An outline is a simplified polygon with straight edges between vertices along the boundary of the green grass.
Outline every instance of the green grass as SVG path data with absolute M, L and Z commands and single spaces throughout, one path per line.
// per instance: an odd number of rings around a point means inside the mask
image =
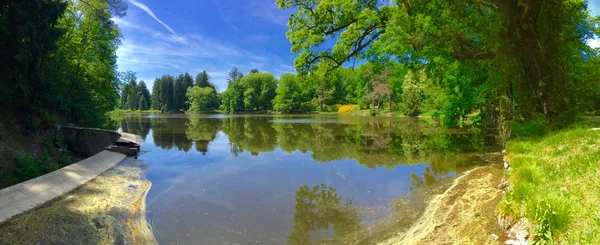
M 504 213 L 517 217 L 527 217 L 532 223 L 532 232 L 536 237 L 538 244 L 551 243 L 582 244 L 600 244 L 600 131 L 592 131 L 589 123 L 559 131 L 543 136 L 513 140 L 507 143 L 507 150 L 511 165 L 511 170 L 506 173 L 512 184 L 500 204 L 501 209 Z

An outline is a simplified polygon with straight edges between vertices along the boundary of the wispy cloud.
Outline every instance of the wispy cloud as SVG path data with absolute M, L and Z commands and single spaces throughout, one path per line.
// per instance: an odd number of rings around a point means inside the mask
M 271 32 L 275 31 L 284 33 L 281 27 L 287 15 L 276 8 L 271 0 L 256 0 L 266 4 L 259 12 L 265 13 L 270 11 L 280 17 L 265 15 L 268 20 L 258 19 L 246 11 L 249 5 L 254 5 L 254 1 L 245 2 L 232 10 L 223 7 L 232 4 L 234 0 L 219 0 L 198 2 L 192 1 L 187 3 L 186 8 L 196 8 L 181 13 L 194 16 L 182 18 L 173 21 L 162 12 L 161 4 L 169 4 L 160 2 L 150 8 L 139 0 L 126 0 L 136 7 L 131 9 L 126 17 L 113 19 L 123 33 L 124 39 L 117 52 L 119 69 L 135 71 L 146 82 L 148 87 L 153 87 L 154 78 L 167 74 L 176 75 L 187 72 L 194 76 L 205 69 L 221 92 L 227 88 L 226 78 L 231 68 L 235 66 L 245 74 L 254 68 L 264 72 L 271 72 L 276 76 L 289 72 L 293 72 L 293 68 L 284 64 L 290 64 L 291 57 L 282 57 L 279 52 L 289 52 L 289 47 L 281 47 L 280 42 L 288 44 L 287 40 Z M 155 19 L 162 27 L 144 24 L 149 16 Z M 210 25 L 198 25 L 206 20 L 213 20 Z M 244 31 L 243 35 L 239 34 L 237 30 Z M 157 15 L 164 19 L 159 19 Z
M 177 34 L 170 26 L 166 24 L 156 16 L 152 10 L 146 5 L 142 3 L 135 0 L 129 0 L 132 4 L 146 12 L 149 15 L 153 18 L 159 23 L 172 33 L 173 35 L 177 36 Z

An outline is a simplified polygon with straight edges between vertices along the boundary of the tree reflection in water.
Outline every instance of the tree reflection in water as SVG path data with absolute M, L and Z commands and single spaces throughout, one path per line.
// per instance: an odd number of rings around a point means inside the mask
M 335 238 L 316 239 L 320 242 L 331 243 L 361 229 L 360 222 L 360 214 L 357 208 L 352 206 L 351 201 L 341 204 L 342 198 L 337 195 L 335 189 L 322 184 L 310 188 L 305 185 L 301 186 L 297 191 L 295 195 L 295 205 L 294 224 L 292 232 L 288 235 L 288 244 L 293 245 L 302 245 L 311 244 L 316 241 L 311 241 L 311 232 L 315 232 L 333 229 Z
M 229 138 L 230 153 L 235 157 L 246 152 L 254 156 L 279 149 L 286 152 L 298 151 L 309 154 L 315 161 L 323 163 L 344 159 L 353 159 L 363 166 L 370 168 L 383 167 L 392 169 L 401 164 L 428 164 L 427 170 L 422 173 L 411 175 L 411 190 L 427 186 L 449 177 L 449 173 L 471 166 L 475 162 L 482 162 L 475 159 L 477 154 L 484 153 L 490 149 L 496 150 L 495 141 L 484 141 L 483 135 L 464 131 L 454 131 L 441 128 L 436 120 L 416 119 L 354 118 L 344 121 L 344 116 L 336 117 L 327 116 L 295 117 L 245 116 L 218 118 L 177 116 L 173 117 L 144 117 L 137 114 L 124 118 L 121 122 L 121 127 L 124 131 L 141 135 L 145 139 L 151 131 L 155 145 L 164 149 L 178 149 L 186 152 L 193 148 L 204 154 L 210 154 L 210 145 L 221 131 Z

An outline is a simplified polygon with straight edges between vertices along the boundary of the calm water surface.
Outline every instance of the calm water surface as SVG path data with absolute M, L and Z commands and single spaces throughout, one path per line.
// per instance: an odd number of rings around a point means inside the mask
M 403 197 L 410 197 L 412 192 L 454 178 L 457 174 L 474 166 L 486 164 L 484 153 L 497 150 L 495 140 L 465 131 L 452 131 L 441 129 L 436 120 L 334 116 L 238 116 L 132 115 L 123 119 L 119 126 L 122 131 L 138 134 L 144 138 L 140 159 L 149 165 L 147 177 L 153 184 L 147 198 L 148 217 L 159 243 L 165 244 L 308 244 L 317 242 L 332 243 L 352 234 L 383 222 L 393 210 L 391 203 Z

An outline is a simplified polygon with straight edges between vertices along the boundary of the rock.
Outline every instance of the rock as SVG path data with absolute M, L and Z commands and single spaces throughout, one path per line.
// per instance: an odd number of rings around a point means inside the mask
M 507 160 L 506 162 L 505 160 L 504 164 L 504 168 L 507 169 L 510 167 L 510 166 Z
M 523 244 L 527 244 L 527 240 L 529 237 L 529 232 L 526 230 L 522 230 L 516 233 L 516 238 Z
M 505 241 L 505 244 L 512 245 L 521 245 L 521 243 L 519 241 L 510 239 L 510 240 Z
M 136 185 L 130 184 L 128 187 L 129 190 L 134 190 L 138 188 L 138 186 Z
M 491 234 L 490 236 L 495 240 L 493 241 L 497 241 L 499 238 L 499 236 L 495 234 Z
M 505 189 L 509 186 L 509 182 L 507 180 L 503 179 L 502 179 L 500 184 L 498 186 L 499 189 Z
M 93 220 L 95 226 L 100 229 L 105 228 L 106 226 L 105 217 L 102 217 L 98 216 L 92 219 L 92 222 Z
M 125 236 L 123 234 L 119 233 L 116 238 L 114 244 L 117 245 L 125 245 Z
M 507 232 L 508 232 L 514 223 L 513 219 L 509 216 L 500 216 L 499 214 L 498 219 L 498 224 L 502 230 L 502 231 Z M 510 238 L 510 232 L 508 235 L 509 235 Z
M 502 154 L 506 154 L 506 150 L 504 148 L 502 151 Z

